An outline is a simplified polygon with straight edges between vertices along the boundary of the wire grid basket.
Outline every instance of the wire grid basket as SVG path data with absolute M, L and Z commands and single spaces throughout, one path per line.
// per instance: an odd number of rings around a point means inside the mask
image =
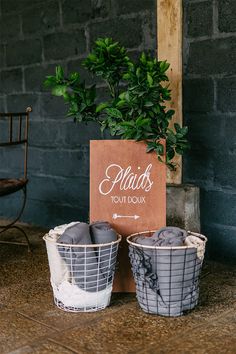
M 191 245 L 176 247 L 162 247 L 141 245 L 134 242 L 137 236 L 152 236 L 155 231 L 146 231 L 139 233 L 133 234 L 127 237 L 127 241 L 129 244 L 129 254 L 136 287 L 136 295 L 140 306 L 145 312 L 165 316 L 179 316 L 183 315 L 185 311 L 191 310 L 197 305 L 199 296 L 199 279 L 202 266 L 207 238 L 203 235 L 191 232 L 188 232 L 188 236 L 193 236 L 199 240 L 198 246 Z
M 110 243 L 102 244 L 76 245 L 58 243 L 54 241 L 46 234 L 43 238 L 46 243 L 51 278 L 50 279 L 53 291 L 54 301 L 57 307 L 65 311 L 74 312 L 91 312 L 101 310 L 108 306 L 110 302 L 118 249 L 119 243 L 122 240 L 120 235 L 117 236 L 117 240 Z

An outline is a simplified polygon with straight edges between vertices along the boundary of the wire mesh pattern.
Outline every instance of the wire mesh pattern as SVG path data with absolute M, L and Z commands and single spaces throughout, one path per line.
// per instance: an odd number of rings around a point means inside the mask
M 51 283 L 53 290 L 55 304 L 60 308 L 66 311 L 75 312 L 89 312 L 101 310 L 108 306 L 110 302 L 113 281 L 115 270 L 119 242 L 121 241 L 121 236 L 118 236 L 117 240 L 106 244 L 74 245 L 62 244 L 50 241 L 46 234 L 44 237 L 46 243 L 51 277 Z
M 129 246 L 129 254 L 133 273 L 136 285 L 136 295 L 140 306 L 145 312 L 155 314 L 166 316 L 179 316 L 183 315 L 185 311 L 191 310 L 197 305 L 199 296 L 199 278 L 203 262 L 206 239 L 205 236 L 194 233 L 195 237 L 201 237 L 202 245 L 200 250 L 193 246 L 171 247 L 164 247 L 146 246 L 134 243 L 135 239 L 139 234 L 130 235 L 127 239 Z M 141 234 L 149 236 L 155 232 L 147 232 Z

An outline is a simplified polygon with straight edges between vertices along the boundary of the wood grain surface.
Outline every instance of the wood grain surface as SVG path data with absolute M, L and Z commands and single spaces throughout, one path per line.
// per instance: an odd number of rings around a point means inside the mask
M 170 86 L 172 97 L 169 107 L 175 110 L 175 114 L 172 121 L 171 126 L 176 122 L 182 126 L 182 52 L 182 0 L 157 0 L 157 46 L 158 60 L 166 60 L 170 63 L 170 67 L 167 73 L 170 81 Z M 174 161 L 178 166 L 177 170 L 173 172 L 167 171 L 167 183 L 181 184 L 182 180 L 182 158 L 178 155 Z
M 157 229 L 166 225 L 166 168 L 164 164 L 159 162 L 155 153 L 146 153 L 146 144 L 143 142 L 136 142 L 128 140 L 95 140 L 90 142 L 90 222 L 101 220 L 107 220 L 123 237 L 119 257 L 119 272 L 115 280 L 115 291 L 133 291 L 134 289 L 128 256 L 128 247 L 124 238 L 132 233 Z

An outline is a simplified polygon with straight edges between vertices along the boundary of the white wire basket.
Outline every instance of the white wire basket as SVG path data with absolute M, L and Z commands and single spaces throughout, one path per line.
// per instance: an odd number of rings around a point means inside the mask
M 109 243 L 101 244 L 78 245 L 57 243 L 46 234 L 43 238 L 46 244 L 51 278 L 50 279 L 54 297 L 54 301 L 57 307 L 65 311 L 74 312 L 91 312 L 101 310 L 107 307 L 110 303 L 118 249 L 119 243 L 121 240 L 121 236 L 117 234 L 117 240 Z
M 127 237 L 127 241 L 129 244 L 129 255 L 136 287 L 136 293 L 137 299 L 142 310 L 148 313 L 174 317 L 183 315 L 187 311 L 192 310 L 197 305 L 199 297 L 199 279 L 202 266 L 207 238 L 203 235 L 189 231 L 184 246 L 173 247 L 167 246 L 147 246 L 135 242 L 136 236 L 152 236 L 155 231 L 144 231 L 144 232 L 133 234 Z M 196 240 L 196 246 L 192 244 L 193 240 Z

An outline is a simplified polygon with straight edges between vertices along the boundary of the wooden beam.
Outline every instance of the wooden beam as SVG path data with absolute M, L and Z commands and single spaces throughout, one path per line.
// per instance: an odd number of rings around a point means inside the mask
M 170 64 L 170 69 L 168 70 L 168 74 L 170 82 L 170 87 L 172 95 L 172 100 L 168 106 L 175 110 L 175 114 L 173 118 L 173 122 L 171 126 L 176 122 L 182 125 L 182 0 L 157 0 L 157 46 L 158 60 L 167 60 Z M 181 184 L 182 180 L 182 160 L 179 156 L 174 160 L 178 165 L 177 171 L 173 172 L 168 171 L 167 176 L 167 183 Z

